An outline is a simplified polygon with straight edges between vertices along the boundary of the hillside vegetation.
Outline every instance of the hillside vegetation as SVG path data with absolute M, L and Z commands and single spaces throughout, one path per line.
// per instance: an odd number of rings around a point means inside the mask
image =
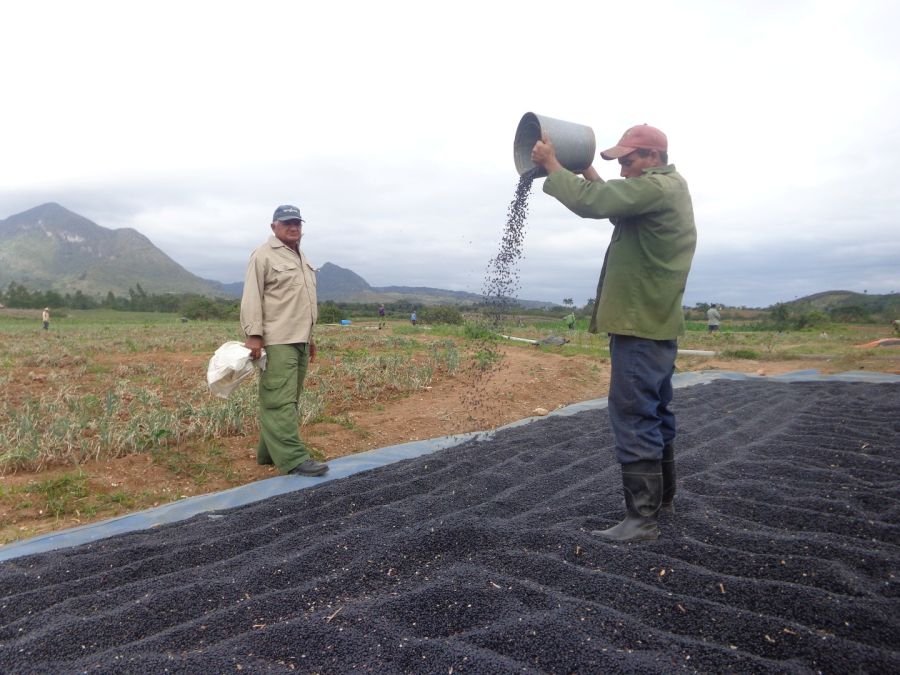
M 160 250 L 145 236 L 132 228 L 112 229 L 105 228 L 55 203 L 48 203 L 0 221 L 0 288 L 15 282 L 30 288 L 68 293 L 80 292 L 87 296 L 102 298 L 111 292 L 116 295 L 125 295 L 138 284 L 148 293 L 191 293 L 215 297 L 226 296 L 220 284 L 193 275 Z

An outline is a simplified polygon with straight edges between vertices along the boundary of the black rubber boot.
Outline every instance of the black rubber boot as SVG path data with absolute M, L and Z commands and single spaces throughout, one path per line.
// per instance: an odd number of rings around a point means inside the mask
M 626 508 L 626 516 L 623 521 L 609 529 L 593 531 L 592 534 L 610 541 L 625 542 L 655 540 L 659 537 L 658 517 L 662 496 L 662 478 L 661 461 L 646 460 L 622 465 L 622 476 Z
M 674 453 L 674 446 L 670 443 L 664 446 L 661 466 L 662 476 L 662 492 L 661 511 L 674 516 L 675 511 L 673 502 L 676 491 L 676 473 Z

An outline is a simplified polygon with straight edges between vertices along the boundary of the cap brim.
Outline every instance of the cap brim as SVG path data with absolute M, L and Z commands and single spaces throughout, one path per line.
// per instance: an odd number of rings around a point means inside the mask
M 636 148 L 621 146 L 617 145 L 600 153 L 601 157 L 606 160 L 612 160 L 617 159 L 633 152 Z
M 305 222 L 303 218 L 299 216 L 293 215 L 287 215 L 275 219 L 280 222 L 293 221 L 300 221 L 301 223 Z

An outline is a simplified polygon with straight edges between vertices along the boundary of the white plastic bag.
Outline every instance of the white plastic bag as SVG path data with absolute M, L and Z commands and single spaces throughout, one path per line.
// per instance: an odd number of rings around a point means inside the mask
M 265 371 L 266 361 L 266 352 L 262 349 L 262 356 L 256 361 L 251 361 L 250 356 L 251 352 L 242 342 L 230 341 L 225 343 L 216 350 L 208 365 L 207 380 L 210 392 L 221 398 L 227 398 L 240 383 L 252 375 L 255 367 Z

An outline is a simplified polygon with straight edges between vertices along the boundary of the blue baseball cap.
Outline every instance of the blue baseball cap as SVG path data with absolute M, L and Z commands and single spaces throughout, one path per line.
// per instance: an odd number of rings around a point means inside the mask
M 298 208 L 292 205 L 281 205 L 276 208 L 273 217 L 273 221 L 282 221 L 297 220 L 304 221 Z

